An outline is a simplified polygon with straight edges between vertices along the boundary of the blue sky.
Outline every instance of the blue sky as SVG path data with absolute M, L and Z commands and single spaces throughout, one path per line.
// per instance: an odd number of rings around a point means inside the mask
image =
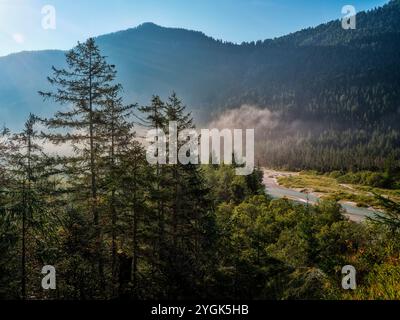
M 0 0 L 0 56 L 24 50 L 59 49 L 68 49 L 74 46 L 77 41 L 82 41 L 89 37 L 121 30 L 136 26 L 144 22 L 153 22 L 163 26 L 172 27 L 181 27 L 189 29 L 202 31 L 212 37 L 234 42 L 250 41 L 276 37 L 307 27 L 316 25 L 341 17 L 341 8 L 348 4 L 354 5 L 358 11 L 374 8 L 388 2 L 387 0 L 205 0 Z M 40 11 L 44 5 L 52 5 L 56 10 L 56 30 L 44 30 L 41 23 L 43 16 Z

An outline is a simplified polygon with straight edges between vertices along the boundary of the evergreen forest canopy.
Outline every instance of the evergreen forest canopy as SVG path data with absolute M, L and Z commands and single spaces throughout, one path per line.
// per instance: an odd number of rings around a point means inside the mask
M 163 97 L 168 96 L 174 89 L 182 95 L 183 100 L 191 106 L 196 122 L 203 124 L 215 119 L 226 110 L 238 108 L 244 104 L 270 110 L 279 116 L 279 125 L 272 130 L 260 130 L 257 149 L 259 164 L 295 170 L 312 169 L 320 171 L 333 171 L 384 170 L 388 162 L 396 169 L 399 165 L 399 135 L 400 111 L 399 106 L 400 0 L 393 0 L 384 6 L 371 11 L 357 13 L 357 30 L 343 30 L 339 20 L 297 32 L 280 38 L 237 45 L 212 39 L 199 32 L 160 27 L 151 23 L 144 24 L 136 28 L 99 37 L 96 41 L 109 62 L 119 66 L 118 80 L 124 87 L 123 98 L 145 104 L 156 93 Z M 52 103 L 44 104 L 35 92 L 40 88 L 50 89 L 43 75 L 52 65 L 65 66 L 64 53 L 59 51 L 23 52 L 0 58 L 0 115 L 7 125 L 18 127 L 30 112 L 46 118 L 54 112 Z M 26 72 L 30 73 L 26 82 Z
M 118 84 L 116 66 L 108 63 L 93 38 L 66 53 L 66 68 L 53 67 L 48 78 L 51 88 L 40 92 L 41 97 L 59 107 L 46 119 L 30 114 L 20 134 L 3 129 L 0 147 L 0 299 L 166 299 L 214 298 L 241 299 L 399 299 L 399 205 L 385 198 L 381 199 L 388 212 L 364 224 L 352 223 L 344 217 L 341 207 L 334 202 L 322 202 L 317 206 L 296 204 L 286 199 L 273 200 L 266 196 L 262 182 L 263 174 L 259 168 L 248 176 L 235 176 L 235 166 L 165 165 L 148 165 L 144 148 L 135 132 L 136 123 L 168 132 L 167 122 L 178 122 L 178 131 L 194 127 L 192 116 L 174 92 L 166 100 L 155 94 L 147 105 L 125 104 L 121 96 L 123 87 Z M 353 292 L 345 291 L 341 288 L 342 267 L 350 263 L 357 268 L 359 290 Z M 53 265 L 57 271 L 57 290 L 42 290 L 40 269 L 45 265 Z M 74 147 L 69 154 L 48 155 L 42 148 L 43 142 Z

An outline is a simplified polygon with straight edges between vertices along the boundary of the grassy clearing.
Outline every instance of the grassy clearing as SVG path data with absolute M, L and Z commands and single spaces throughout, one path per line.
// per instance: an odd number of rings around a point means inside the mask
M 338 182 L 336 178 L 331 177 L 327 175 L 318 174 L 314 172 L 302 172 L 298 175 L 277 178 L 279 183 L 279 184 L 287 188 L 314 193 L 323 199 L 339 201 L 355 202 L 360 207 L 372 207 L 379 208 L 380 206 L 373 193 L 381 194 L 395 201 L 400 201 L 400 190 L 393 190 L 364 186 L 353 184 L 342 184 Z

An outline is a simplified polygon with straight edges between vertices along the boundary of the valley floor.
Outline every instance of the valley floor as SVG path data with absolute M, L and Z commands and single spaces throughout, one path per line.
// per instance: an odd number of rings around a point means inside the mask
M 285 197 L 303 203 L 317 204 L 320 199 L 336 201 L 340 203 L 345 211 L 347 216 L 353 221 L 359 222 L 363 221 L 368 217 L 372 217 L 376 211 L 381 209 L 377 200 L 373 193 L 380 194 L 393 200 L 400 200 L 400 191 L 375 188 L 365 186 L 348 184 L 341 184 L 335 179 L 328 176 L 317 174 L 313 172 L 289 172 L 264 169 L 264 183 L 267 189 L 267 193 L 274 197 L 279 198 Z

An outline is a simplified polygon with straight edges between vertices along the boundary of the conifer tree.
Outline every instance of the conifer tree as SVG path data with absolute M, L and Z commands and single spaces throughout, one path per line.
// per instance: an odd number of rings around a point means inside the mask
M 164 170 L 163 166 L 158 163 L 154 165 L 154 169 L 151 180 L 152 180 L 152 190 L 150 190 L 151 198 L 152 201 L 155 205 L 153 211 L 155 215 L 155 221 L 157 221 L 157 230 L 154 230 L 153 248 L 154 252 L 153 253 L 155 258 L 153 262 L 153 267 L 159 270 L 159 266 L 164 263 L 165 259 L 165 206 L 164 208 L 166 194 Z M 141 107 L 138 110 L 144 114 L 144 127 L 150 130 L 151 129 L 161 130 L 165 131 L 167 124 L 165 116 L 165 103 L 161 100 L 159 96 L 153 96 L 150 105 Z
M 167 277 L 168 289 L 167 298 L 177 297 L 197 297 L 202 296 L 200 292 L 206 282 L 202 277 L 209 260 L 207 254 L 212 246 L 213 219 L 208 194 L 209 190 L 205 184 L 201 170 L 200 165 L 191 163 L 183 164 L 179 163 L 166 165 L 164 173 L 168 188 L 168 193 L 165 203 L 167 213 L 166 228 L 168 236 L 166 243 L 167 259 L 168 263 L 163 265 L 163 272 Z M 186 111 L 186 107 L 174 92 L 169 98 L 165 110 L 165 123 L 175 122 L 178 136 L 185 130 L 194 128 L 193 120 L 190 112 Z M 187 141 L 178 141 L 178 151 Z M 171 151 L 171 145 L 167 149 Z
M 54 172 L 53 161 L 44 154 L 38 140 L 39 136 L 34 126 L 38 119 L 32 113 L 25 124 L 25 128 L 21 133 L 10 136 L 9 141 L 8 167 L 9 186 L 7 193 L 9 198 L 8 207 L 16 216 L 20 218 L 21 224 L 21 298 L 26 300 L 28 293 L 28 281 L 29 271 L 28 267 L 33 268 L 36 259 L 45 258 L 39 256 L 33 252 L 47 240 L 47 226 L 51 219 L 51 211 L 48 207 L 48 201 L 52 194 L 53 190 L 53 185 L 49 183 L 49 179 Z M 27 257 L 30 256 L 29 263 Z
M 125 203 L 121 197 L 123 192 L 122 187 L 122 182 L 124 175 L 129 174 L 124 166 L 123 159 L 127 152 L 136 152 L 135 135 L 133 128 L 132 114 L 137 105 L 123 105 L 122 99 L 119 95 L 120 90 L 120 86 L 116 86 L 113 91 L 108 94 L 108 98 L 101 111 L 101 119 L 99 127 L 99 136 L 101 137 L 104 154 L 101 159 L 100 168 L 102 172 L 101 177 L 103 181 L 102 186 L 102 191 L 108 204 L 108 215 L 111 222 L 111 268 L 113 288 L 117 282 L 116 276 L 117 274 L 117 251 L 118 247 L 117 242 L 118 235 L 117 224 Z
M 99 216 L 98 181 L 98 168 L 97 163 L 101 155 L 101 144 L 102 140 L 100 128 L 102 118 L 101 113 L 111 96 L 121 87 L 117 84 L 113 84 L 116 76 L 115 66 L 107 63 L 105 57 L 101 55 L 100 51 L 93 38 L 79 44 L 66 54 L 67 69 L 61 69 L 53 68 L 53 76 L 48 78 L 49 83 L 55 87 L 55 91 L 45 92 L 38 92 L 46 99 L 50 99 L 62 105 L 68 106 L 66 110 L 56 112 L 54 117 L 45 120 L 47 127 L 54 130 L 63 129 L 44 136 L 52 142 L 58 144 L 64 143 L 73 146 L 75 153 L 79 156 L 71 158 L 70 167 L 70 173 L 75 176 L 76 181 L 81 181 L 76 190 L 80 192 L 87 190 L 87 198 L 91 215 L 93 220 L 96 237 L 97 249 L 95 255 L 98 259 L 98 270 L 100 278 L 100 284 L 104 288 L 105 283 L 102 253 L 101 228 Z

